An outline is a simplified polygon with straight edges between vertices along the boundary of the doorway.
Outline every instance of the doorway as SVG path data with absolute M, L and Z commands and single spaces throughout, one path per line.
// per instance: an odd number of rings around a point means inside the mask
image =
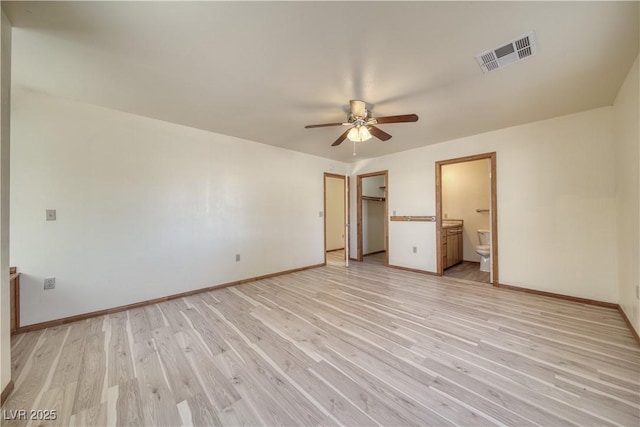
M 357 176 L 357 261 L 389 265 L 388 238 L 388 171 L 380 171 Z
M 348 177 L 340 175 L 328 173 L 324 173 L 324 255 L 325 264 L 338 264 L 348 266 L 349 258 L 348 231 L 348 217 L 349 213 L 348 204 L 348 189 L 349 181 Z
M 436 229 L 437 275 L 499 285 L 496 179 L 496 152 L 488 153 L 436 162 Z

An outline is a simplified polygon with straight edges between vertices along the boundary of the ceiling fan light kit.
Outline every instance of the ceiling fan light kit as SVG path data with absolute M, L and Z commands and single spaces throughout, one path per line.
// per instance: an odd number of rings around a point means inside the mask
M 414 122 L 418 121 L 418 116 L 415 114 L 381 117 L 375 118 L 366 107 L 366 102 L 359 100 L 350 100 L 350 111 L 347 117 L 347 122 L 319 124 L 305 126 L 305 128 L 311 128 L 335 126 L 349 126 L 349 128 L 340 135 L 337 140 L 333 142 L 332 146 L 339 146 L 346 138 L 354 143 L 354 156 L 355 154 L 355 143 L 369 140 L 374 136 L 383 141 L 389 140 L 392 136 L 378 128 L 374 125 L 380 124 L 395 123 Z
M 362 125 L 360 126 L 353 127 L 348 131 L 347 137 L 350 141 L 357 142 L 362 142 L 368 140 L 372 138 L 372 136 L 366 126 Z

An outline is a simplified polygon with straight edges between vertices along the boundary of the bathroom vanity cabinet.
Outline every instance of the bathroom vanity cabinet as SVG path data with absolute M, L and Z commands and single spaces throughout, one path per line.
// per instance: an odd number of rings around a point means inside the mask
M 442 244 L 443 270 L 463 261 L 463 240 L 462 231 L 463 229 L 462 224 L 444 224 L 442 231 Z

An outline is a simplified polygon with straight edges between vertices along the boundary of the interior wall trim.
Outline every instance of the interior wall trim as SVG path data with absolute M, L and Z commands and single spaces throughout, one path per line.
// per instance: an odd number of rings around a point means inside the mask
M 437 217 L 433 216 L 418 215 L 416 216 L 408 216 L 404 215 L 406 216 L 392 216 L 390 217 L 390 221 L 401 221 L 414 222 L 418 221 L 431 222 L 435 222 Z
M 368 253 L 363 254 L 364 257 L 368 256 L 381 253 L 386 252 L 386 250 L 378 250 L 380 251 L 376 251 Z
M 9 382 L 2 392 L 0 396 L 0 407 L 3 405 L 14 388 L 14 384 L 13 380 L 10 380 Z
M 415 269 L 412 268 L 389 264 L 388 267 L 400 270 L 402 270 L 417 273 L 437 276 L 439 275 L 435 272 L 425 270 Z
M 640 345 L 640 336 L 628 317 L 622 306 L 618 305 L 618 310 L 629 328 L 637 343 Z
M 500 283 L 498 286 L 500 288 L 517 291 L 538 295 L 552 297 L 559 299 L 580 303 L 585 304 L 615 309 L 619 308 L 619 304 L 578 297 L 544 291 L 522 287 L 508 285 Z
M 638 333 L 622 308 L 619 304 L 571 296 L 526 288 L 503 284 L 499 284 L 497 287 L 505 289 L 522 292 L 565 300 L 584 304 L 603 307 L 617 310 L 620 314 L 630 330 L 638 345 L 640 345 L 640 337 Z
M 115 313 L 167 301 L 192 295 L 218 289 L 234 286 L 265 279 L 297 272 L 325 266 L 326 263 L 317 264 L 264 275 L 221 284 L 198 289 L 130 304 L 67 317 L 34 324 L 21 327 L 16 330 L 16 334 L 49 328 L 104 315 Z
M 497 287 L 503 289 L 521 292 L 554 298 L 579 303 L 613 309 L 619 311 L 622 317 L 629 328 L 639 346 L 640 344 L 640 336 L 633 326 L 631 322 L 622 308 L 619 304 L 578 297 L 532 289 L 499 283 Z M 439 275 L 435 272 L 416 269 L 389 264 L 389 267 L 401 270 L 430 275 L 437 276 Z

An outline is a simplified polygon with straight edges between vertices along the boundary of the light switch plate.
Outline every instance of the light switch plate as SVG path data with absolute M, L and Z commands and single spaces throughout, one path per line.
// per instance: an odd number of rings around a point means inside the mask
M 49 221 L 55 221 L 56 219 L 56 210 L 54 209 L 47 209 L 46 212 L 46 220 Z

